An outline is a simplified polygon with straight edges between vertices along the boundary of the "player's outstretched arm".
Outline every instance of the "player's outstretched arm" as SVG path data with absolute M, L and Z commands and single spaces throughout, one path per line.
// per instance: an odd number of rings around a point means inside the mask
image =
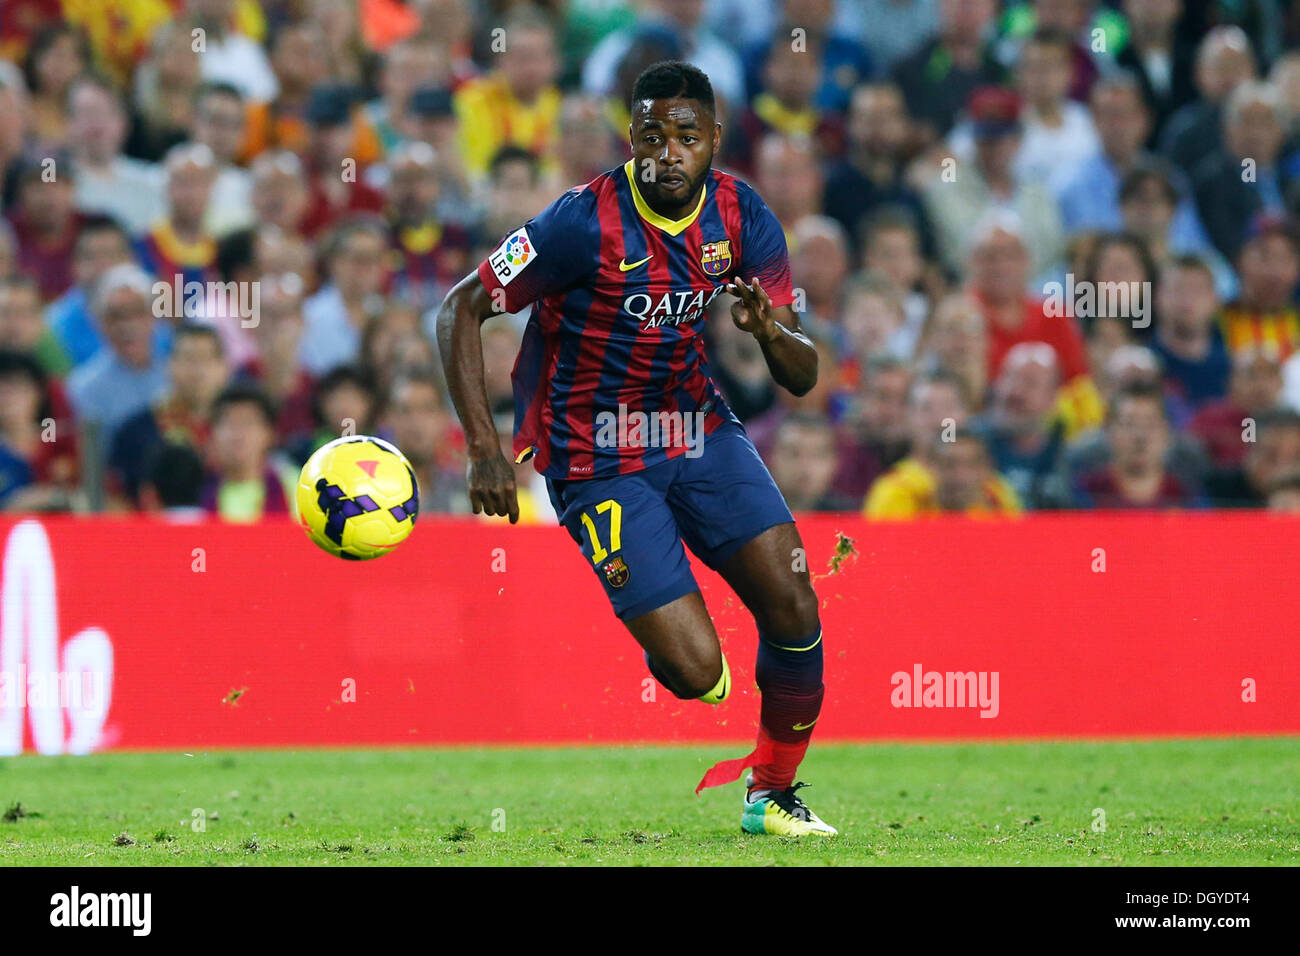
M 727 291 L 737 297 L 730 310 L 737 328 L 752 334 L 759 343 L 769 369 L 777 383 L 798 397 L 805 395 L 816 385 L 818 370 L 818 354 L 812 343 L 800 329 L 798 317 L 789 306 L 773 307 L 769 297 L 756 277 L 750 285 L 738 277 L 727 286 Z
M 477 273 L 470 273 L 449 292 L 437 314 L 436 329 L 440 355 L 449 392 L 465 433 L 468 460 L 467 479 L 469 498 L 474 513 L 507 516 L 512 524 L 518 521 L 519 509 L 513 468 L 502 453 L 498 434 L 493 423 L 486 391 L 481 333 L 482 322 L 499 312 Z

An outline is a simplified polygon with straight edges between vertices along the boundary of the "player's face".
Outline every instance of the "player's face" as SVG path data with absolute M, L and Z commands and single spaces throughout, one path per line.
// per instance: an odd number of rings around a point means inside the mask
M 630 130 L 635 169 L 640 191 L 652 209 L 671 218 L 679 218 L 698 200 L 699 192 L 711 170 L 713 156 L 719 144 L 721 128 L 712 113 L 697 100 L 680 98 L 643 100 L 634 109 Z

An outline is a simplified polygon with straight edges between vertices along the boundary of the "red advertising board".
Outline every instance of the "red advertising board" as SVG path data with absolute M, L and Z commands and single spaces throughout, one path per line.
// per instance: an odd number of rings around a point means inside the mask
M 723 582 L 697 565 L 697 573 L 736 678 L 736 694 L 719 708 L 678 700 L 649 681 L 639 650 L 610 611 L 597 581 L 564 530 L 422 517 L 411 539 L 392 555 L 367 563 L 341 562 L 317 550 L 287 521 L 244 527 L 213 523 L 173 525 L 146 518 L 57 518 L 0 521 L 0 753 L 290 746 L 751 740 L 759 702 L 753 684 L 754 624 Z M 824 573 L 840 532 L 853 538 L 859 554 L 816 582 L 823 604 L 827 693 L 819 740 L 1105 737 L 1300 733 L 1300 642 L 1296 614 L 1300 521 L 1263 514 L 1037 516 L 1013 522 L 945 521 L 868 525 L 855 516 L 806 516 L 799 522 L 814 573 Z

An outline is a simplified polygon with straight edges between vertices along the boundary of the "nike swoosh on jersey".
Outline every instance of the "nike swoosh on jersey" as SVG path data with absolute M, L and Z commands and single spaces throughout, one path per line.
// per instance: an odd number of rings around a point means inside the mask
M 816 723 L 819 718 L 814 718 L 814 720 L 806 724 L 796 724 L 791 728 L 795 731 L 800 731 L 811 728 Z
M 625 259 L 620 261 L 619 267 L 620 271 L 625 272 L 632 270 L 649 261 L 653 257 L 653 253 L 645 258 L 634 263 L 628 264 Z

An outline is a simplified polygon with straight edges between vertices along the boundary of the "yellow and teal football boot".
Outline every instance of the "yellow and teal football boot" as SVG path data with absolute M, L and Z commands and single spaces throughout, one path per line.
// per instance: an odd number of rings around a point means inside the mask
M 823 821 L 804 804 L 797 794 L 798 790 L 809 785 L 798 781 L 784 791 L 747 789 L 752 785 L 752 775 L 745 780 L 747 788 L 741 822 L 741 830 L 746 833 L 785 836 L 835 836 L 839 831 Z

